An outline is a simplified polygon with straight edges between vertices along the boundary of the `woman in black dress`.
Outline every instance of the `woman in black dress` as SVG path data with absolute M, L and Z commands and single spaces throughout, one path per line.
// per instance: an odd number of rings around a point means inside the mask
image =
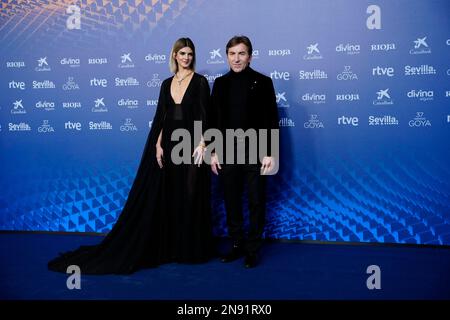
M 170 66 L 174 76 L 164 80 L 162 84 L 157 108 L 138 169 L 136 176 L 121 214 L 112 229 L 98 245 L 82 246 L 74 251 L 63 253 L 48 263 L 48 269 L 65 273 L 69 265 L 79 265 L 82 274 L 129 274 L 139 269 L 151 267 L 170 262 L 191 263 L 206 262 L 212 253 L 212 239 L 210 209 L 210 167 L 203 163 L 204 147 L 202 136 L 194 137 L 194 121 L 202 121 L 202 127 L 206 129 L 206 114 L 209 106 L 210 92 L 206 78 L 194 72 L 195 64 L 195 46 L 189 38 L 182 38 L 177 40 L 172 48 Z M 171 140 L 171 133 L 177 129 L 186 129 L 191 137 L 190 163 L 175 164 L 172 160 L 172 149 L 179 142 Z

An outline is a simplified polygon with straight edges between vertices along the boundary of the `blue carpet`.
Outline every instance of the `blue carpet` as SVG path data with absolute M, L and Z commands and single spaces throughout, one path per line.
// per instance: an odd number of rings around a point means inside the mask
M 27 233 L 0 233 L 0 299 L 6 300 L 15 299 L 39 300 L 46 299 L 128 299 L 177 300 L 228 300 L 233 299 L 256 300 L 365 299 L 450 299 L 450 249 L 446 248 L 372 245 L 355 245 L 269 242 L 264 246 L 260 265 L 253 269 L 244 269 L 242 259 L 225 265 L 215 258 L 206 264 L 195 265 L 169 264 L 156 268 L 143 270 L 131 275 L 112 275 L 94 276 L 82 275 L 81 290 L 70 290 L 65 286 L 68 275 L 47 271 L 47 262 L 59 252 L 73 249 L 82 244 L 98 243 L 102 239 L 96 236 Z M 365 284 L 369 275 L 365 272 L 369 265 L 378 265 L 381 269 L 381 290 L 369 290 Z

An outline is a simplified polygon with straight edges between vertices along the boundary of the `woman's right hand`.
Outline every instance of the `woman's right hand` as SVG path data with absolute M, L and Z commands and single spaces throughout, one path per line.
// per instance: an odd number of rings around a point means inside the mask
M 157 144 L 156 147 L 156 159 L 159 166 L 161 169 L 163 166 L 163 150 L 161 146 Z

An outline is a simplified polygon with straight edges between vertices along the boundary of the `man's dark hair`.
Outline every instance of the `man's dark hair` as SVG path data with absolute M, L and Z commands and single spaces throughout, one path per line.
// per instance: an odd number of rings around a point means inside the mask
M 245 45 L 248 49 L 248 53 L 251 57 L 253 51 L 251 42 L 249 38 L 245 36 L 241 35 L 242 36 L 235 36 L 229 40 L 226 46 L 226 54 L 228 54 L 228 49 L 237 45 L 241 44 L 241 43 Z

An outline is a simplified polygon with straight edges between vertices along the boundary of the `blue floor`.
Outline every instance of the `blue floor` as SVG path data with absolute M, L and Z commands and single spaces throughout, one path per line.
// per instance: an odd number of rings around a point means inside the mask
M 59 252 L 75 248 L 82 244 L 96 243 L 101 239 L 97 236 L 28 233 L 0 233 L 0 299 L 39 299 L 134 299 L 179 300 L 225 300 L 236 299 L 255 300 L 368 299 L 450 299 L 450 248 L 410 247 L 374 245 L 351 245 L 271 242 L 264 246 L 261 264 L 255 269 L 244 269 L 242 259 L 225 265 L 215 258 L 208 263 L 199 265 L 168 264 L 152 269 L 142 270 L 132 275 L 122 276 L 113 275 L 95 276 L 82 275 L 81 290 L 68 290 L 65 284 L 68 275 L 47 271 L 47 262 Z M 378 265 L 381 269 L 381 290 L 369 290 L 366 286 L 366 268 L 370 265 Z

